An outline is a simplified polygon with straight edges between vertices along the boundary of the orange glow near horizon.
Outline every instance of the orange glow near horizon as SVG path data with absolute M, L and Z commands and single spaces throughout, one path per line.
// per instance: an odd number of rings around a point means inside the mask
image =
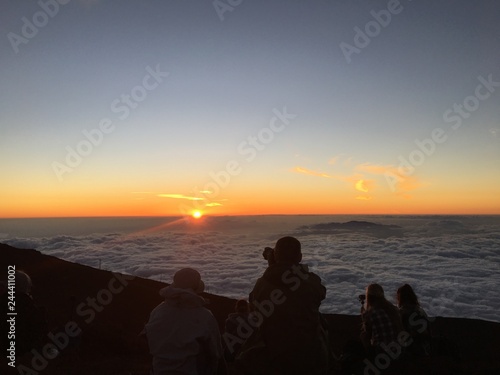
M 221 216 L 249 216 L 272 215 L 500 215 L 497 210 L 485 208 L 482 210 L 467 211 L 458 209 L 454 210 L 436 210 L 431 212 L 423 210 L 402 210 L 395 209 L 392 211 L 370 210 L 332 211 L 324 211 L 320 210 L 314 211 L 277 211 L 263 210 L 259 211 L 255 210 L 248 211 L 238 210 L 214 213 L 209 215 L 214 217 Z M 56 212 L 40 212 L 23 211 L 12 213 L 8 212 L 0 217 L 0 219 L 14 219 L 37 218 L 63 218 L 104 217 L 175 217 L 184 216 L 179 212 L 167 212 L 160 214 L 126 212 L 122 214 L 113 212 L 93 213 L 84 213 L 64 212 L 60 211 Z M 194 220 L 201 220 L 201 218 L 196 218 L 192 216 Z
M 402 194 L 394 194 L 374 189 L 368 192 L 356 190 L 331 190 L 329 186 L 318 186 L 315 190 L 306 185 L 297 185 L 287 191 L 283 186 L 273 188 L 246 185 L 237 189 L 228 189 L 213 197 L 202 202 L 183 199 L 164 198 L 155 193 L 140 195 L 125 190 L 109 189 L 112 193 L 96 191 L 57 191 L 49 192 L 40 189 L 37 193 L 21 188 L 7 192 L 7 198 L 0 203 L 0 218 L 56 217 L 102 217 L 189 216 L 197 220 L 206 215 L 214 216 L 229 215 L 265 215 L 280 214 L 284 215 L 317 214 L 333 215 L 408 214 L 461 214 L 494 215 L 500 214 L 500 202 L 492 190 L 487 194 L 471 191 L 465 193 L 456 191 L 421 189 Z
M 204 213 L 196 210 L 189 214 L 192 218 L 198 220 L 208 214 L 212 216 L 235 215 L 267 215 L 280 214 L 285 215 L 316 214 L 333 215 L 337 214 L 350 215 L 391 214 L 442 214 L 499 215 L 500 211 L 499 205 L 491 205 L 478 199 L 458 206 L 449 201 L 436 199 L 425 201 L 400 198 L 400 200 L 391 204 L 384 200 L 359 200 L 355 197 L 348 200 L 340 199 L 336 200 L 332 199 L 328 202 L 313 202 L 305 200 L 292 202 L 285 200 L 266 201 L 259 204 L 243 200 L 243 202 L 228 204 L 224 207 L 206 208 Z M 146 205 L 140 208 L 136 205 L 114 204 L 101 204 L 75 205 L 53 202 L 53 205 L 40 204 L 12 206 L 2 210 L 0 218 L 61 217 L 111 217 L 182 216 L 186 215 L 177 206 L 161 207 L 153 205 Z

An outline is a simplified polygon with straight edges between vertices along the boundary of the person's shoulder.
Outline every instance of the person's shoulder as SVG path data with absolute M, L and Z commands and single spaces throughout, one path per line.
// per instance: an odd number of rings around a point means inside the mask
M 154 317 L 162 313 L 162 311 L 164 311 L 166 307 L 166 303 L 164 301 L 162 302 L 152 309 L 149 316 L 150 316 L 150 320 Z
M 196 309 L 197 314 L 196 316 L 199 321 L 202 322 L 202 326 L 205 326 L 208 331 L 212 331 L 216 329 L 218 333 L 218 324 L 217 320 L 212 312 L 208 308 L 204 307 L 200 307 Z
M 288 267 L 285 265 L 276 263 L 271 265 L 270 265 L 265 269 L 263 274 L 262 275 L 257 281 L 268 278 L 273 277 L 278 273 L 282 273 L 287 270 Z
M 199 314 L 204 316 L 208 319 L 215 319 L 215 317 L 211 310 L 204 306 L 200 306 L 193 309 L 199 313 Z
M 255 283 L 254 290 L 256 289 L 269 287 L 271 285 L 275 285 L 283 283 L 283 278 L 288 268 L 281 264 L 274 264 L 267 267 L 262 275 L 257 279 Z
M 169 305 L 165 302 L 167 301 L 163 301 L 158 304 L 158 305 L 154 307 L 152 311 L 159 310 L 160 310 L 167 307 Z
M 315 281 L 321 282 L 322 281 L 321 277 L 317 274 L 313 272 L 310 272 L 307 267 L 306 270 L 306 274 Z
M 419 306 L 414 306 L 416 307 L 410 310 L 409 309 L 408 315 L 417 316 L 415 317 L 421 318 L 428 319 L 428 315 L 427 314 L 423 308 Z
M 386 316 L 387 314 L 387 313 L 383 308 L 379 307 L 372 307 L 364 312 L 368 318 L 376 318 L 382 316 Z
M 34 314 L 38 313 L 38 309 L 33 300 L 31 296 L 24 293 L 16 293 L 16 300 L 15 298 L 16 306 L 16 310 L 25 312 L 26 313 L 34 313 Z
M 418 306 L 418 309 L 419 313 L 424 314 L 422 315 L 427 315 L 427 314 L 424 309 L 420 306 Z
M 306 283 L 307 284 L 311 285 L 325 293 L 326 293 L 326 287 L 323 285 L 321 277 L 315 273 L 309 271 L 307 265 L 304 266 L 306 267 L 302 267 L 302 268 L 304 272 L 304 276 L 302 276 L 302 278 Z
M 426 315 L 425 311 L 419 306 L 417 305 L 407 305 L 399 307 L 399 312 L 403 315 L 409 315 L 413 314 Z

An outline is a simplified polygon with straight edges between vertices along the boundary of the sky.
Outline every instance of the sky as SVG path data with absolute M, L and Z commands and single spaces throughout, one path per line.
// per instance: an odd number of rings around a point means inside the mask
M 133 216 L 189 215 L 198 210 L 207 215 L 297 214 L 500 214 L 500 24 L 500 4 L 496 1 L 310 1 L 218 0 L 214 1 L 50 0 L 33 1 L 5 0 L 0 15 L 0 217 Z

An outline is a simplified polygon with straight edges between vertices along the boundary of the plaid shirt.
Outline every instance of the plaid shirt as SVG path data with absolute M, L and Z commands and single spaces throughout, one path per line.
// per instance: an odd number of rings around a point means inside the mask
M 384 309 L 377 308 L 373 308 L 363 313 L 363 330 L 369 335 L 371 332 L 371 337 L 369 336 L 372 345 L 377 346 L 382 343 L 386 344 L 397 341 L 397 336 L 398 334 L 397 329 Z

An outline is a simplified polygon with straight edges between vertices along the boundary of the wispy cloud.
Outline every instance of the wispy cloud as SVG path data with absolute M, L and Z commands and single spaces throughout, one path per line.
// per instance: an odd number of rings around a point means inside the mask
M 297 166 L 292 169 L 292 172 L 317 177 L 333 179 L 349 183 L 354 183 L 361 179 L 362 175 L 358 173 L 358 174 L 347 176 L 339 175 L 335 175 L 320 171 L 311 170 L 303 167 Z
M 394 184 L 396 192 L 405 192 L 417 189 L 419 187 L 423 185 L 418 181 L 416 177 L 407 175 L 401 171 L 401 169 L 395 166 L 391 165 L 378 165 L 374 164 L 364 163 L 356 166 L 356 170 L 367 173 L 375 175 L 381 175 L 385 177 L 389 182 Z M 408 198 L 408 195 L 404 196 Z
M 367 163 L 363 163 L 347 168 L 354 172 L 350 175 L 342 175 L 332 174 L 319 170 L 314 170 L 299 166 L 294 167 L 291 171 L 295 173 L 311 176 L 338 180 L 349 184 L 355 191 L 367 194 L 373 191 L 376 187 L 378 183 L 367 175 L 383 176 L 389 188 L 399 196 L 406 199 L 412 199 L 408 192 L 418 188 L 423 185 L 415 176 L 411 176 L 399 167 L 392 165 L 383 165 Z M 343 167 L 345 167 L 352 163 L 352 156 L 345 160 L 341 154 L 330 159 L 328 164 L 333 165 L 341 162 Z M 372 196 L 365 195 L 355 196 L 359 200 L 373 200 Z
M 349 176 L 335 175 L 330 174 L 320 171 L 311 170 L 303 167 L 297 166 L 291 170 L 296 173 L 317 177 L 333 179 L 341 181 L 347 183 L 351 186 L 353 186 L 355 190 L 365 193 L 367 193 L 372 190 L 375 185 L 375 181 L 371 180 L 364 179 L 362 174 L 358 173 Z
M 298 166 L 292 169 L 292 171 L 296 173 L 309 175 L 312 176 L 327 178 L 336 178 L 335 176 L 327 174 L 327 173 L 310 170 L 309 169 Z
M 373 180 L 369 180 L 361 179 L 355 182 L 355 189 L 359 191 L 367 193 L 368 192 L 374 187 L 375 183 Z
M 370 200 L 373 198 L 370 196 L 357 196 L 356 199 L 359 200 Z
M 164 194 L 157 194 L 157 197 L 163 198 L 178 199 L 186 200 L 191 201 L 196 201 L 198 202 L 203 201 L 202 206 L 206 208 L 223 206 L 223 202 L 228 200 L 226 199 L 220 199 L 216 201 L 211 200 L 206 197 L 195 196 L 191 196 L 180 194 L 168 194 L 162 193 Z M 211 191 L 199 191 L 200 194 L 211 194 Z
M 222 204 L 218 202 L 212 202 L 208 203 L 204 206 L 209 207 L 213 207 L 222 206 Z
M 200 201 L 205 200 L 205 198 L 199 197 L 187 196 L 180 194 L 157 194 L 157 196 L 163 198 L 182 199 L 193 201 Z

